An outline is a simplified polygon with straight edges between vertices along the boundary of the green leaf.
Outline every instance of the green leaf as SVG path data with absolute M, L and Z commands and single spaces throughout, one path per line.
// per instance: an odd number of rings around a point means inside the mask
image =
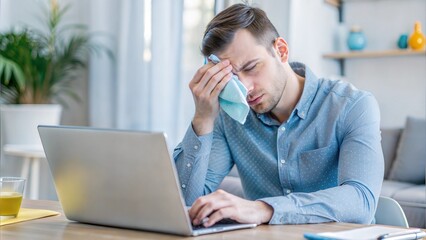
M 22 69 L 14 62 L 0 55 L 0 76 L 2 84 L 7 85 L 9 84 L 12 76 L 13 74 L 15 78 L 17 83 L 17 84 L 20 89 L 24 89 L 25 87 L 25 78 Z
M 20 69 L 18 65 L 14 64 L 13 66 L 12 64 L 12 71 L 14 74 L 19 87 L 22 89 L 26 88 L 25 87 L 25 78 L 24 74 L 21 69 Z
M 12 73 L 12 72 L 11 68 L 13 68 L 9 65 L 6 65 L 5 69 L 4 67 L 4 75 L 7 82 L 11 77 Z
M 2 60 L 0 55 L 0 77 L 1 77 L 3 73 L 3 69 L 5 68 L 5 64 Z M 1 83 L 3 83 L 3 81 L 6 83 L 4 84 L 7 84 L 9 80 L 10 79 L 5 79 L 3 80 L 3 78 L 0 79 L 2 79 Z

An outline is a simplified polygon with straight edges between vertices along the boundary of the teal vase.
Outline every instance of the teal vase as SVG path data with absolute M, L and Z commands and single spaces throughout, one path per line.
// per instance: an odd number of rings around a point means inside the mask
M 355 51 L 363 50 L 365 48 L 366 44 L 366 38 L 364 34 L 361 30 L 361 29 L 357 27 L 353 27 L 350 32 L 348 38 L 347 42 L 348 46 L 349 49 Z
M 398 47 L 401 49 L 406 49 L 408 46 L 408 34 L 401 34 L 401 35 L 398 40 Z

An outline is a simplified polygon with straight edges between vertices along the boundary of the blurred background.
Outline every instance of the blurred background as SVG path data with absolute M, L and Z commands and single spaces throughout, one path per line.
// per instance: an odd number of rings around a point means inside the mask
M 59 103 L 63 106 L 59 124 L 138 130 L 163 131 L 167 133 L 170 147 L 177 145 L 184 135 L 194 113 L 194 105 L 188 84 L 195 72 L 204 63 L 200 50 L 200 45 L 205 27 L 215 14 L 230 5 L 242 1 L 209 0 L 0 0 L 0 34 L 25 30 L 38 31 L 49 37 L 49 18 L 54 10 L 67 7 L 54 31 L 76 24 L 74 29 L 55 32 L 65 43 L 74 36 L 84 33 L 90 35 L 90 41 L 100 46 L 98 50 L 88 51 L 86 67 L 77 68 L 78 74 L 68 71 L 70 75 L 67 87 L 78 96 L 78 102 L 70 94 L 52 98 L 51 103 Z M 407 44 L 408 40 L 398 45 L 402 35 L 411 36 L 416 21 L 421 23 L 420 29 L 424 32 L 426 21 L 426 0 L 347 0 L 342 2 L 329 0 L 254 0 L 248 2 L 265 10 L 282 37 L 286 39 L 290 48 L 290 60 L 304 62 L 320 77 L 345 80 L 354 84 L 358 88 L 372 92 L 378 100 L 381 110 L 381 126 L 387 128 L 404 126 L 407 116 L 425 118 L 426 108 L 426 55 L 424 50 L 414 51 Z M 42 159 L 40 168 L 37 199 L 57 199 L 46 162 Z M 20 175 L 23 163 L 18 156 L 6 156 L 2 150 L 0 175 Z M 360 38 L 355 38 L 355 45 L 349 45 L 348 38 L 355 33 L 360 33 Z

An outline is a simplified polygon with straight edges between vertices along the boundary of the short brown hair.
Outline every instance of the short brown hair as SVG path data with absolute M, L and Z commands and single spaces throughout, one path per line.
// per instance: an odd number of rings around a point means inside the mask
M 279 35 L 276 29 L 270 21 L 264 11 L 258 8 L 252 7 L 247 4 L 243 4 L 239 3 L 231 6 L 221 12 L 213 18 L 207 26 L 203 38 L 201 51 L 204 56 L 209 56 L 210 54 L 219 52 L 225 49 L 232 41 L 236 32 L 241 29 L 246 29 L 255 37 L 259 44 L 264 45 L 269 51 L 271 45 Z

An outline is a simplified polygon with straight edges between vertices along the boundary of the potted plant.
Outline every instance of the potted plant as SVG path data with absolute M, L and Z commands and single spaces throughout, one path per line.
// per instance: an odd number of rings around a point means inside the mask
M 59 8 L 56 1 L 52 1 L 47 21 L 47 32 L 25 29 L 19 32 L 13 31 L 5 33 L 0 33 L 0 96 L 3 143 L 36 144 L 40 143 L 36 127 L 40 124 L 59 124 L 62 105 L 66 106 L 65 95 L 78 101 L 78 96 L 72 89 L 70 84 L 78 79 L 87 67 L 88 58 L 91 53 L 98 53 L 106 48 L 92 42 L 91 37 L 87 32 L 85 26 L 79 25 L 73 25 L 61 26 L 60 22 L 69 7 Z M 25 124 L 24 121 L 32 121 Z M 108 49 L 107 54 L 111 55 Z

